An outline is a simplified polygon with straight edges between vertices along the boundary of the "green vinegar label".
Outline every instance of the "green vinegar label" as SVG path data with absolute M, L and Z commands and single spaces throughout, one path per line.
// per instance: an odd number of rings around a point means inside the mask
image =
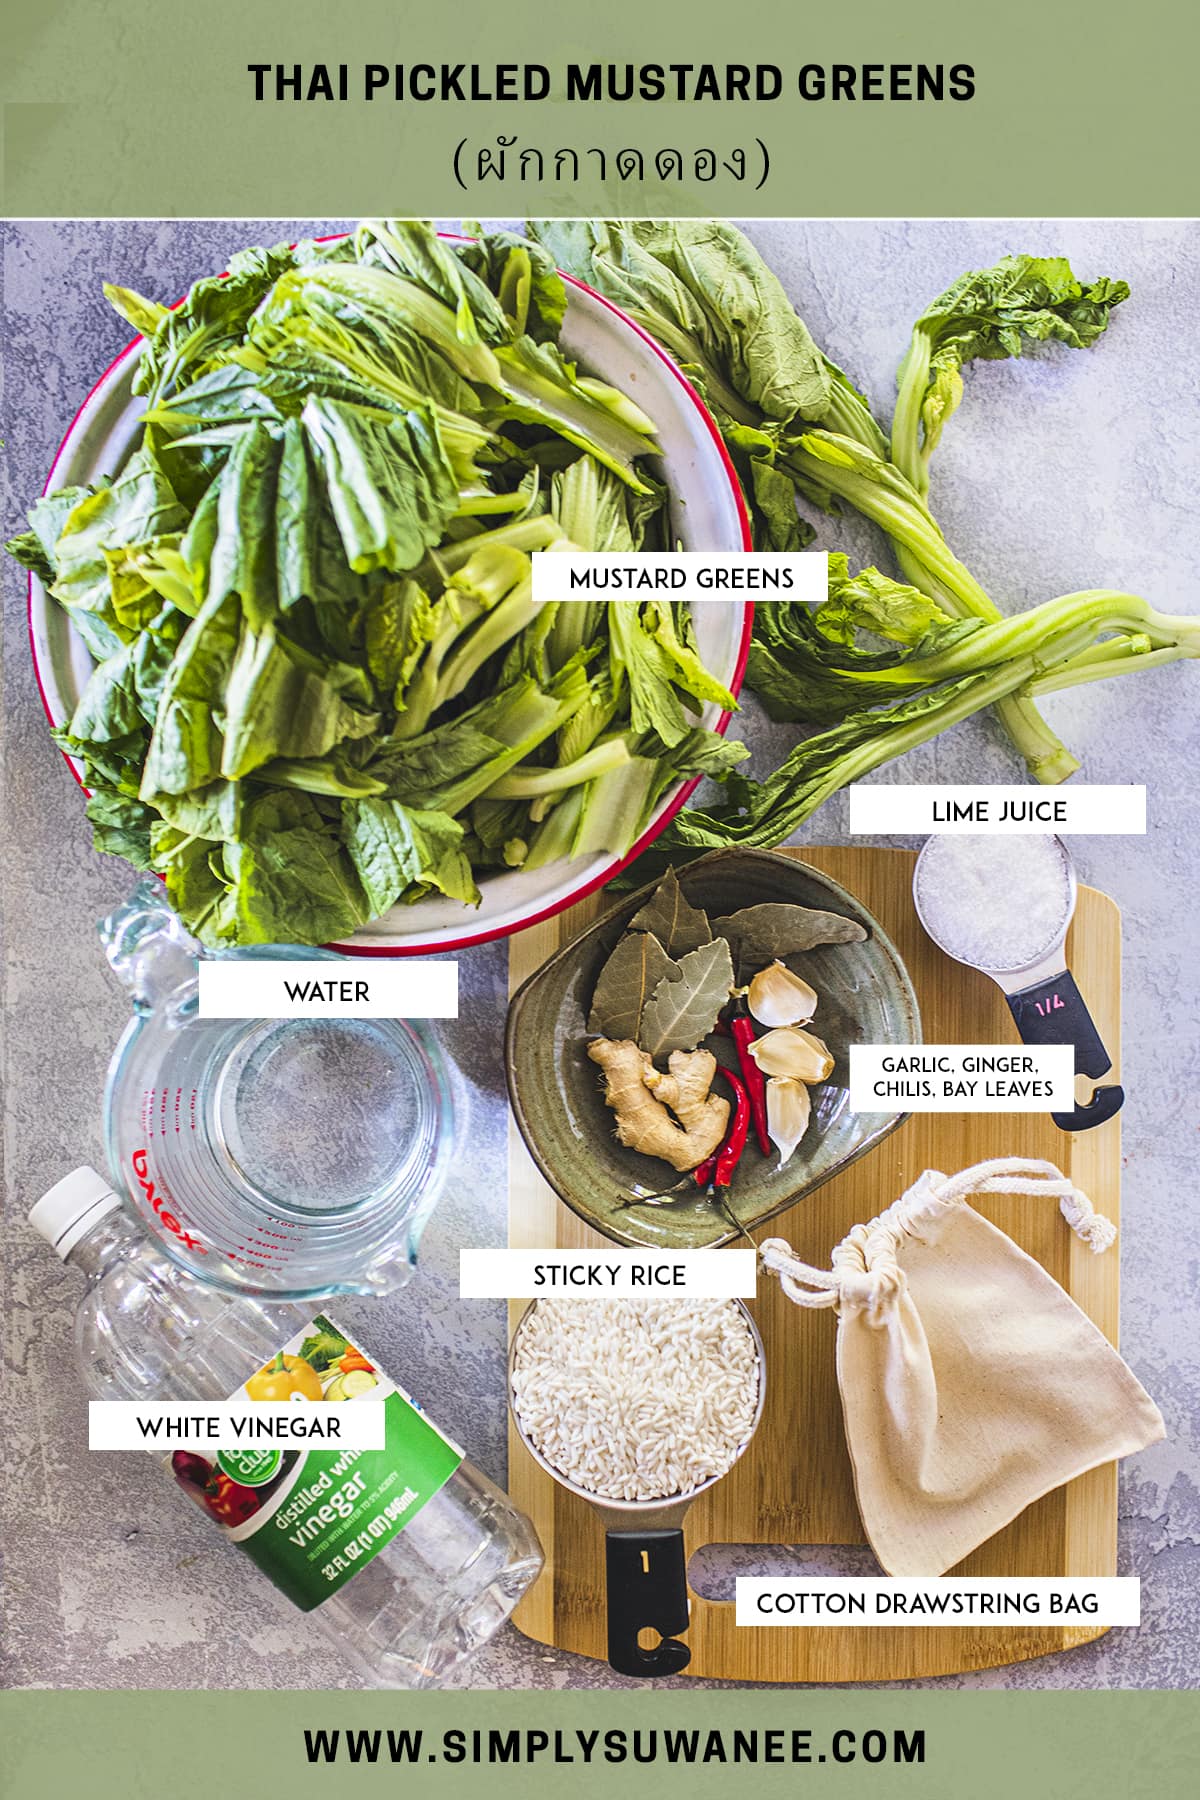
M 381 1451 L 307 1452 L 296 1476 L 266 1520 L 245 1535 L 235 1531 L 241 1545 L 262 1570 L 299 1606 L 308 1611 L 341 1587 L 395 1537 L 452 1477 L 463 1457 L 398 1391 L 384 1398 L 388 1445 Z
M 464 1454 L 421 1413 L 420 1409 L 325 1316 L 318 1316 L 245 1383 L 231 1399 L 352 1402 L 363 1397 L 384 1402 L 386 1445 L 382 1450 L 326 1449 L 281 1452 L 271 1448 L 218 1452 L 212 1465 L 192 1454 L 174 1457 L 175 1475 L 226 1528 L 226 1533 L 299 1608 L 310 1611 L 340 1589 L 397 1536 L 454 1475 Z

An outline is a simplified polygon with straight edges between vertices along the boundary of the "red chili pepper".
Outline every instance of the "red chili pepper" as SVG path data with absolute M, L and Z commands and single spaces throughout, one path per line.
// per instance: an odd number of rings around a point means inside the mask
M 728 1070 L 722 1070 L 735 1096 L 733 1120 L 725 1141 L 717 1155 L 713 1178 L 714 1188 L 728 1187 L 745 1146 L 750 1122 L 751 1106 L 746 1087 L 740 1079 Z
M 716 1073 L 724 1077 L 734 1093 L 734 1105 L 732 1122 L 721 1147 L 693 1170 L 693 1179 L 699 1187 L 712 1191 L 716 1187 L 728 1187 L 745 1145 L 751 1111 L 747 1089 L 737 1076 L 719 1064 Z
M 731 1126 L 719 1150 L 695 1171 L 696 1182 L 712 1193 L 717 1189 L 729 1187 L 747 1140 L 750 1117 L 750 1105 L 745 1086 L 739 1078 L 726 1068 L 719 1066 L 718 1071 L 730 1085 L 734 1095 L 734 1106 Z
M 740 1066 L 747 1093 L 759 1148 L 763 1155 L 770 1155 L 772 1147 L 767 1121 L 765 1076 L 750 1053 L 749 1046 L 755 1039 L 756 1033 L 744 994 L 733 999 L 730 1020 L 730 1031 L 736 1047 Z

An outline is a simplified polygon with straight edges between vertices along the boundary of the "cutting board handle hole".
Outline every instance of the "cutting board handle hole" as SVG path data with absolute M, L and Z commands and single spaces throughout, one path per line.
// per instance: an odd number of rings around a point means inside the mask
M 879 1565 L 866 1545 L 802 1545 L 717 1543 L 700 1547 L 691 1556 L 688 1567 L 688 1583 L 693 1592 L 708 1601 L 731 1602 L 735 1599 L 735 1581 L 738 1576 L 870 1576 L 880 1574 Z

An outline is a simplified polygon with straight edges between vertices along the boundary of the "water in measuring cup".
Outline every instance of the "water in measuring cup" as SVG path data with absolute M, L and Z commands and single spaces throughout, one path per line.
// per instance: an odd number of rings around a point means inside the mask
M 403 1285 L 412 1271 L 419 1236 L 445 1181 L 454 1144 L 451 1088 L 436 1032 L 418 1020 L 309 1018 L 225 1020 L 200 1013 L 199 968 L 206 954 L 167 905 L 158 881 L 146 877 L 100 927 L 110 967 L 131 995 L 134 1013 L 111 1063 L 104 1104 L 110 1171 L 149 1230 L 171 1256 L 210 1283 L 280 1301 L 348 1292 L 385 1293 Z M 292 946 L 260 946 L 250 960 L 339 963 L 336 956 Z
M 383 1292 L 402 1284 L 411 1267 L 418 1236 L 444 1180 L 451 1144 L 450 1100 L 436 1049 L 410 1024 L 401 1020 L 285 1019 L 228 1022 L 195 1019 L 156 1036 L 137 1027 L 119 1052 L 108 1092 L 110 1152 L 126 1188 L 170 1253 L 210 1281 L 281 1297 L 344 1291 Z
M 80 1169 L 34 1207 L 30 1220 L 88 1283 L 76 1317 L 76 1352 L 80 1373 L 92 1397 L 104 1400 L 227 1399 L 291 1337 L 312 1324 L 310 1307 L 265 1304 L 208 1287 L 168 1258 L 94 1171 Z M 341 1587 L 317 1606 L 314 1616 L 335 1638 L 339 1655 L 358 1667 L 373 1686 L 437 1688 L 501 1626 L 540 1571 L 543 1557 L 532 1525 L 481 1472 L 465 1460 L 408 1524 Z
M 375 1020 L 304 1019 L 263 1021 L 241 1036 L 221 1065 L 212 1097 L 211 1130 L 214 1144 L 236 1174 L 254 1192 L 305 1210 L 352 1210 L 371 1203 L 391 1186 L 403 1184 L 407 1167 L 419 1155 L 427 1111 L 404 1039 Z

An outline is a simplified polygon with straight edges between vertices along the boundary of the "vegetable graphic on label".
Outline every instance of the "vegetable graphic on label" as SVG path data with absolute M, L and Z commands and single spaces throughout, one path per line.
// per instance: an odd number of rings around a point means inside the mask
M 262 1502 L 259 1491 L 236 1482 L 223 1471 L 219 1469 L 214 1472 L 211 1482 L 205 1491 L 205 1502 L 210 1512 L 222 1523 L 233 1527 L 243 1523 L 257 1512 Z
M 378 1379 L 374 1372 L 360 1366 L 338 1375 L 325 1391 L 324 1398 L 328 1401 L 340 1401 L 349 1400 L 368 1393 L 378 1385 Z
M 346 1394 L 350 1398 L 365 1394 L 377 1386 L 377 1377 L 373 1372 L 360 1368 L 353 1368 L 341 1378 Z
M 275 1465 L 267 1480 L 250 1485 L 236 1480 L 226 1471 L 193 1452 L 175 1451 L 171 1459 L 171 1468 L 177 1484 L 212 1517 L 229 1529 L 243 1525 L 261 1509 L 299 1459 L 297 1452 L 272 1453 Z
M 257 1401 L 286 1401 L 296 1397 L 319 1402 L 324 1396 L 320 1378 L 309 1362 L 298 1356 L 280 1354 L 246 1382 L 246 1394 L 249 1399 Z
M 315 1322 L 320 1328 L 309 1334 L 300 1345 L 298 1354 L 318 1373 L 324 1373 L 352 1350 L 346 1338 L 332 1328 L 326 1320 L 320 1320 Z

